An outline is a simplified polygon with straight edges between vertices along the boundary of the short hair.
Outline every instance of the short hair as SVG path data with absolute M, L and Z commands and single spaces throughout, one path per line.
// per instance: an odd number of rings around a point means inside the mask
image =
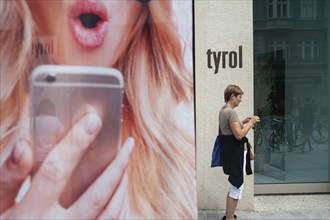
M 232 94 L 234 94 L 236 96 L 241 95 L 245 94 L 244 93 L 240 87 L 236 85 L 228 85 L 224 92 L 224 98 L 225 102 L 228 102 L 229 101 Z

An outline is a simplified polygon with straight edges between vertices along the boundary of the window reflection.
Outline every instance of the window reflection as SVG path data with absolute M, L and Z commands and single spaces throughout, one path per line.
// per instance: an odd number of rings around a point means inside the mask
M 290 0 L 268 0 L 267 4 L 268 12 L 268 16 L 269 18 L 278 17 L 288 17 L 290 16 L 289 12 Z
M 329 93 L 328 89 L 329 75 L 329 14 L 330 10 L 329 1 L 325 0 L 254 0 L 254 87 L 255 113 L 261 117 L 261 122 L 255 129 L 255 184 L 280 183 L 316 183 L 329 182 L 329 143 L 328 139 L 329 117 Z
M 312 19 L 316 17 L 316 12 L 315 8 L 316 10 L 315 4 L 316 4 L 315 0 L 302 0 L 301 3 L 301 17 L 307 19 L 313 18 Z

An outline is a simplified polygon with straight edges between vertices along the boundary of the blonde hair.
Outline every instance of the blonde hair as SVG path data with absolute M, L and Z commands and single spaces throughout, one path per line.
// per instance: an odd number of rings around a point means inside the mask
M 14 133 L 12 131 L 16 130 L 21 111 L 20 111 L 27 94 L 28 74 L 32 68 L 33 62 L 30 58 L 29 54 L 31 48 L 33 32 L 33 26 L 31 17 L 26 2 L 6 1 L 0 1 L 0 23 L 0 42 L 1 46 L 0 55 L 1 66 L 0 95 L 0 138 L 1 142 L 0 147 L 0 151 L 9 141 L 9 140 Z
M 192 80 L 192 75 L 187 73 L 184 67 L 182 50 L 175 24 L 173 20 L 173 12 L 170 1 L 152 1 L 144 5 L 140 16 L 133 33 L 134 37 L 130 43 L 127 50 L 114 66 L 123 72 L 125 83 L 125 107 L 123 113 L 124 120 L 123 129 L 123 139 L 129 136 L 133 136 L 135 140 L 135 149 L 131 159 L 129 170 L 130 181 L 129 186 L 131 206 L 138 217 L 153 219 L 161 218 L 172 219 L 197 219 L 197 213 L 194 137 L 188 134 L 182 127 L 177 119 L 175 110 L 180 103 L 192 104 L 193 85 Z M 1 50 L 1 62 L 7 58 L 6 66 L 10 67 L 15 66 L 15 58 L 22 57 L 22 62 L 28 66 L 17 70 L 1 71 L 2 82 L 15 86 L 15 88 L 5 88 L 5 95 L 1 97 L 1 109 L 8 112 L 1 115 L 1 142 L 3 134 L 18 123 L 20 104 L 16 103 L 11 105 L 8 103 L 15 102 L 17 96 L 25 98 L 27 89 L 25 78 L 29 75 L 29 71 L 38 61 L 29 62 L 22 54 L 28 53 L 30 48 L 22 49 L 31 45 L 29 37 L 33 36 L 33 26 L 30 14 L 25 2 L 21 1 L 17 4 L 2 0 L 0 4 L 7 4 L 17 8 L 19 4 L 23 11 L 15 15 L 20 22 L 19 28 L 10 31 L 30 36 L 13 40 L 13 44 L 7 45 L 7 53 L 12 54 L 9 50 L 15 48 L 20 48 L 13 57 L 8 57 L 6 53 Z M 1 30 L 1 45 L 10 40 L 4 36 L 8 34 L 6 30 Z M 9 126 L 2 128 L 7 117 L 16 119 L 11 121 Z M 21 82 L 25 82 L 22 89 L 16 89 Z M 10 113 L 13 109 L 17 110 L 16 114 Z M 8 76 L 14 71 L 16 76 Z M 4 15 L 1 12 L 1 22 Z M 10 81 L 9 77 L 17 79 Z M 17 47 L 17 41 L 21 46 Z M 5 16 L 15 16 L 9 14 Z

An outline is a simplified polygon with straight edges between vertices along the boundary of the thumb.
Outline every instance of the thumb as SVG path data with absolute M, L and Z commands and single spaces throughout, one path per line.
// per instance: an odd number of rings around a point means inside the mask
M 31 147 L 26 141 L 20 140 L 17 141 L 12 150 L 10 155 L 5 162 L 1 165 L 0 170 L 0 213 L 2 213 L 12 206 L 15 202 L 15 199 L 20 188 L 22 184 L 29 174 L 32 168 L 33 164 L 33 155 Z

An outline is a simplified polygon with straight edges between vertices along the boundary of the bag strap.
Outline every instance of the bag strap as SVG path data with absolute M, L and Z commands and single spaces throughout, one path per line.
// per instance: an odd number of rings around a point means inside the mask
M 218 135 L 222 135 L 222 130 L 221 132 L 220 124 L 218 130 Z

